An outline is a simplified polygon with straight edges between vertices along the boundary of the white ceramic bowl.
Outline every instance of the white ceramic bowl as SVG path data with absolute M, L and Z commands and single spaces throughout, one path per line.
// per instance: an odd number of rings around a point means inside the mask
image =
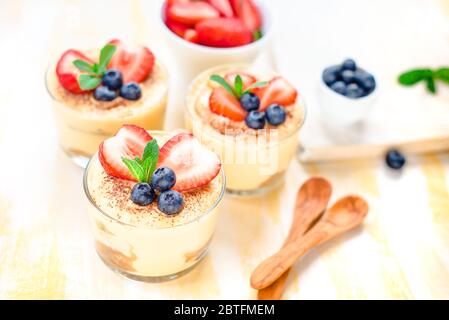
M 263 23 L 262 29 L 263 33 L 263 37 L 257 41 L 243 46 L 231 48 L 217 48 L 204 46 L 188 42 L 175 34 L 164 24 L 165 6 L 165 0 L 160 10 L 159 21 L 160 27 L 166 41 L 167 45 L 173 52 L 178 63 L 182 66 L 183 70 L 190 78 L 209 68 L 218 65 L 237 63 L 250 63 L 254 61 L 258 54 L 268 46 L 271 40 L 273 32 L 273 15 L 271 9 L 265 2 L 260 1 L 256 1 L 262 15 Z
M 354 99 L 346 97 L 334 91 L 327 86 L 322 79 L 321 73 L 318 86 L 318 100 L 321 111 L 321 118 L 325 124 L 336 126 L 348 126 L 361 121 L 369 112 L 376 100 L 378 92 L 378 85 L 377 78 L 373 75 L 376 80 L 376 86 L 373 92 L 364 97 Z

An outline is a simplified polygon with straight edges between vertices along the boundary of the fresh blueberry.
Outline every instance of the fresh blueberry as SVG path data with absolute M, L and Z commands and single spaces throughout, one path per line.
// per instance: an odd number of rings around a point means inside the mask
M 369 73 L 361 69 L 359 69 L 355 72 L 354 77 L 354 81 L 364 90 L 366 94 L 373 92 L 376 86 L 376 83 L 374 77 Z
M 346 95 L 347 89 L 346 84 L 342 81 L 338 81 L 334 83 L 333 83 L 330 88 L 334 91 L 342 95 Z
M 240 101 L 240 103 L 243 108 L 249 112 L 258 109 L 260 104 L 260 100 L 259 100 L 258 96 L 253 93 L 245 93 L 241 96 Z
M 173 170 L 167 167 L 161 167 L 156 170 L 153 174 L 151 180 L 151 185 L 153 189 L 159 192 L 162 192 L 170 189 L 175 185 L 176 181 L 176 176 Z
M 342 80 L 347 84 L 348 84 L 354 81 L 354 71 L 350 70 L 344 70 L 341 74 Z
M 146 206 L 150 204 L 154 201 L 155 197 L 155 193 L 152 187 L 147 183 L 138 183 L 132 188 L 131 195 L 131 200 L 136 204 L 142 206 Z
M 129 82 L 131 83 L 124 84 L 120 89 L 120 96 L 128 100 L 138 100 L 141 96 L 141 91 L 140 87 L 137 83 L 133 82 Z
M 400 169 L 405 165 L 406 161 L 404 155 L 397 150 L 391 150 L 387 153 L 386 158 L 386 162 L 389 167 L 396 170 Z
M 249 127 L 253 129 L 263 129 L 265 125 L 265 113 L 263 112 L 256 111 L 252 110 L 254 111 L 249 112 L 245 120 L 245 122 L 247 125 Z
M 105 86 L 99 86 L 95 89 L 94 93 L 94 97 L 96 100 L 103 101 L 110 101 L 114 100 L 117 96 L 117 93 L 114 91 Z
M 325 83 L 329 86 L 333 84 L 336 81 L 340 79 L 341 70 L 341 66 L 337 65 L 336 66 L 332 66 L 327 68 L 323 71 L 322 78 Z
M 183 208 L 184 204 L 184 200 L 181 194 L 178 192 L 174 190 L 168 190 L 161 193 L 160 194 L 158 198 L 158 206 L 159 210 L 168 215 L 173 215 L 179 213 Z
M 355 71 L 357 67 L 357 66 L 354 60 L 352 59 L 346 59 L 342 64 L 343 71 L 344 70 L 348 70 Z
M 364 92 L 363 91 L 357 84 L 353 83 L 352 83 L 347 86 L 346 96 L 353 99 L 358 98 L 362 96 Z
M 120 71 L 116 69 L 110 69 L 105 72 L 105 73 L 102 78 L 102 81 L 103 85 L 108 87 L 109 89 L 114 90 L 119 90 L 123 83 L 122 76 L 122 75 Z
M 286 113 L 284 108 L 281 106 L 277 104 L 272 104 L 266 109 L 265 113 L 266 115 L 266 119 L 269 124 L 277 126 L 285 122 L 286 117 Z

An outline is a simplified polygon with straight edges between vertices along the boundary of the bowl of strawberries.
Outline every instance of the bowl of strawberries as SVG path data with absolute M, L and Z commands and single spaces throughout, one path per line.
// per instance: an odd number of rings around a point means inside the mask
M 217 64 L 240 63 L 251 63 L 257 56 L 270 43 L 272 31 L 272 16 L 265 2 L 258 0 L 165 0 L 161 9 L 161 26 L 168 45 L 190 77 Z

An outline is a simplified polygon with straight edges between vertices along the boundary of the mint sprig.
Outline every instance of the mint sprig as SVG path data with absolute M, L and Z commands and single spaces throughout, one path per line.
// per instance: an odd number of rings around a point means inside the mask
M 80 59 L 74 60 L 73 63 L 75 67 L 82 71 L 86 72 L 85 74 L 81 74 L 78 78 L 79 87 L 83 90 L 91 90 L 95 88 L 101 84 L 101 80 L 116 50 L 116 46 L 111 44 L 107 44 L 102 48 L 100 53 L 99 62 L 91 64 L 90 63 Z
M 231 86 L 223 77 L 214 74 L 210 76 L 210 80 L 218 83 L 237 99 L 239 100 L 242 95 L 251 91 L 252 89 L 265 86 L 269 83 L 267 81 L 263 81 L 254 83 L 244 90 L 243 89 L 243 81 L 240 75 L 236 75 L 233 86 Z
M 405 72 L 400 75 L 398 79 L 399 83 L 404 86 L 411 86 L 416 84 L 420 82 L 425 82 L 427 90 L 432 94 L 436 94 L 437 92 L 436 82 L 439 81 L 449 84 L 449 67 L 444 67 L 434 70 L 429 68 L 413 69 Z
M 140 182 L 150 182 L 151 177 L 155 170 L 158 161 L 159 153 L 159 148 L 156 139 L 153 139 L 146 145 L 142 155 L 142 158 L 136 157 L 133 159 L 128 159 L 122 156 L 122 162 L 126 165 L 133 176 Z

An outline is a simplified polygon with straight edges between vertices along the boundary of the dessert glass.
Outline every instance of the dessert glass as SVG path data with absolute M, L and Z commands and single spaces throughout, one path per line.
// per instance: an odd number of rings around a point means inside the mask
M 96 251 L 105 264 L 114 271 L 131 279 L 146 282 L 160 282 L 174 279 L 186 273 L 195 267 L 206 255 L 217 224 L 218 216 L 218 206 L 223 196 L 225 188 L 225 179 L 222 169 L 216 178 L 212 181 L 217 180 L 218 195 L 211 206 L 179 224 L 170 222 L 169 218 L 158 212 L 160 219 L 167 219 L 167 223 L 156 225 L 151 225 L 137 222 L 140 220 L 127 221 L 120 219 L 112 212 L 102 210 L 92 195 L 92 190 L 88 189 L 92 183 L 92 172 L 102 167 L 98 159 L 98 155 L 94 154 L 85 170 L 83 183 L 85 193 L 90 203 L 88 209 L 94 234 Z M 149 131 L 153 138 L 163 142 L 172 136 L 162 131 Z
M 55 72 L 55 66 L 50 67 L 47 71 L 45 81 L 47 90 L 51 98 L 61 147 L 74 163 L 81 167 L 85 167 L 89 159 L 95 152 L 101 142 L 115 134 L 123 124 L 134 124 L 144 128 L 158 130 L 163 129 L 168 93 L 168 80 L 166 68 L 158 60 L 155 65 L 156 75 L 150 74 L 149 78 L 140 84 L 142 89 L 142 97 L 138 100 L 130 102 L 126 105 L 120 105 L 110 109 L 93 108 L 88 99 L 83 103 L 73 105 L 61 98 L 60 90 L 64 90 L 59 84 Z M 67 96 L 81 96 L 71 94 Z M 159 77 L 153 80 L 152 76 Z
M 300 121 L 291 126 L 290 130 L 281 135 L 278 129 L 258 130 L 258 136 L 238 135 L 227 135 L 220 132 L 205 123 L 195 106 L 207 97 L 201 97 L 201 92 L 208 83 L 209 76 L 213 74 L 221 74 L 231 71 L 238 70 L 251 73 L 250 66 L 246 65 L 228 65 L 213 68 L 206 71 L 193 80 L 186 99 L 185 118 L 186 126 L 201 143 L 218 154 L 221 158 L 227 182 L 227 192 L 234 195 L 257 195 L 277 187 L 283 183 L 286 169 L 297 152 L 299 143 L 298 134 L 305 120 L 305 104 L 301 95 L 298 96 L 295 106 L 300 114 Z

